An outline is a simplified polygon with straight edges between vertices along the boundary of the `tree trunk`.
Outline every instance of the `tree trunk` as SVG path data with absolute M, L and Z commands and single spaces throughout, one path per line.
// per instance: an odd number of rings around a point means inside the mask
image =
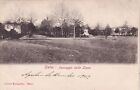
M 75 40 L 75 25 L 74 27 L 73 37 Z

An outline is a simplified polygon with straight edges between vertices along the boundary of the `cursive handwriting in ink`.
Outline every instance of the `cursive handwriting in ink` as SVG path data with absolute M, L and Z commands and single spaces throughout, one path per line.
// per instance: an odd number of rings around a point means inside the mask
M 36 77 L 63 77 L 74 78 L 72 77 L 81 78 L 89 79 L 91 76 L 86 74 L 81 74 L 77 75 L 72 72 L 68 73 L 63 73 L 54 71 L 46 72 L 45 73 L 40 71 L 38 72 L 28 71 L 30 72 L 27 72 L 20 75 L 25 78 Z

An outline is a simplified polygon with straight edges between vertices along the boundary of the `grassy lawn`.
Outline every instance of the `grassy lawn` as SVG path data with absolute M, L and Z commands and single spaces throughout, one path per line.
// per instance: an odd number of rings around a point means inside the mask
M 119 37 L 116 39 L 111 38 L 105 39 L 101 37 L 94 37 L 96 38 L 88 39 L 69 39 L 71 38 L 65 39 L 56 39 L 58 38 L 53 39 L 41 40 L 13 40 L 8 41 L 6 40 L 0 41 L 0 63 L 135 63 L 137 58 L 137 38 L 135 37 Z

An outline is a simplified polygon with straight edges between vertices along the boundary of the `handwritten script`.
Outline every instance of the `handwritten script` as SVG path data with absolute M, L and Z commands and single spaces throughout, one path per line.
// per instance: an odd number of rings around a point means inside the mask
M 45 72 L 38 71 L 38 72 L 29 71 L 29 72 L 22 73 L 21 76 L 24 78 L 39 77 L 59 77 L 72 78 L 82 78 L 87 79 L 91 78 L 91 75 L 87 74 L 77 74 L 73 72 L 66 73 L 62 72 L 53 71 Z

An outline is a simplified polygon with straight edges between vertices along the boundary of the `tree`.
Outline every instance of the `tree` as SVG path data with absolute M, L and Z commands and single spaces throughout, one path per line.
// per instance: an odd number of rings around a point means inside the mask
M 117 27 L 114 32 L 116 33 L 120 33 L 120 31 L 118 27 Z
M 76 10 L 72 10 L 70 14 L 70 18 L 69 22 L 74 26 L 73 31 L 73 38 L 78 37 L 79 37 L 82 31 L 83 23 L 83 18 L 80 12 Z
M 51 36 L 52 28 L 53 28 L 52 23 L 52 21 L 48 19 L 48 16 L 46 19 L 42 20 L 40 27 L 40 30 L 41 34 L 49 36 Z
M 61 32 L 62 36 L 67 36 L 69 32 L 69 30 L 67 28 L 71 25 L 73 25 L 73 29 L 70 30 L 73 30 L 73 35 L 74 39 L 76 35 L 75 36 L 76 30 L 79 30 L 75 28 L 78 26 L 81 26 L 82 23 L 81 14 L 77 13 L 79 12 L 75 10 L 69 10 L 67 6 L 66 8 L 65 2 L 63 2 L 59 4 L 57 8 L 54 12 L 53 19 L 55 20 L 52 20 L 57 22 L 55 23 L 59 23 L 61 30 L 62 34 Z
M 72 33 L 74 34 L 73 37 L 75 38 L 76 37 L 80 37 L 81 31 L 81 27 L 82 21 L 78 19 L 73 19 L 74 32 Z
M 0 39 L 4 39 L 4 38 L 8 37 L 8 30 L 7 32 L 4 28 L 4 24 L 2 23 L 0 23 Z
M 132 27 L 130 32 L 131 32 L 133 36 L 137 36 L 138 34 L 138 28 L 134 27 Z
M 97 35 L 101 34 L 100 31 L 100 24 L 97 24 L 93 30 L 91 32 L 92 35 Z
M 69 17 L 68 19 L 69 15 L 68 14 L 69 12 L 65 4 L 64 4 L 64 2 L 61 2 L 60 4 L 58 4 L 58 6 L 57 5 L 55 10 L 52 16 L 53 22 L 55 26 L 54 27 L 60 27 L 61 28 L 61 35 L 62 37 L 64 36 L 64 29 L 63 26 L 64 26 L 64 23 L 68 22 Z M 57 25 L 57 26 L 56 25 Z M 59 26 L 58 26 L 59 25 Z
M 64 37 L 68 37 L 69 35 L 69 27 L 67 22 L 65 20 L 62 24 L 62 29 L 64 30 L 63 33 Z
M 126 20 L 125 22 L 122 26 L 120 31 L 121 35 L 125 35 L 123 36 L 127 35 L 130 30 L 130 29 L 128 25 Z
M 31 22 L 29 23 L 28 24 L 29 34 L 28 32 L 30 38 L 31 37 L 32 37 L 33 34 L 36 33 L 36 29 L 35 25 Z
M 24 35 L 28 35 L 30 37 L 35 33 L 37 32 L 35 25 L 31 22 L 22 22 L 21 25 L 21 33 L 24 37 Z
M 9 35 L 11 39 L 18 39 L 18 33 L 13 29 L 12 28 L 9 32 Z
M 108 36 L 111 35 L 112 30 L 108 24 L 105 28 L 104 32 L 105 36 L 106 40 Z

